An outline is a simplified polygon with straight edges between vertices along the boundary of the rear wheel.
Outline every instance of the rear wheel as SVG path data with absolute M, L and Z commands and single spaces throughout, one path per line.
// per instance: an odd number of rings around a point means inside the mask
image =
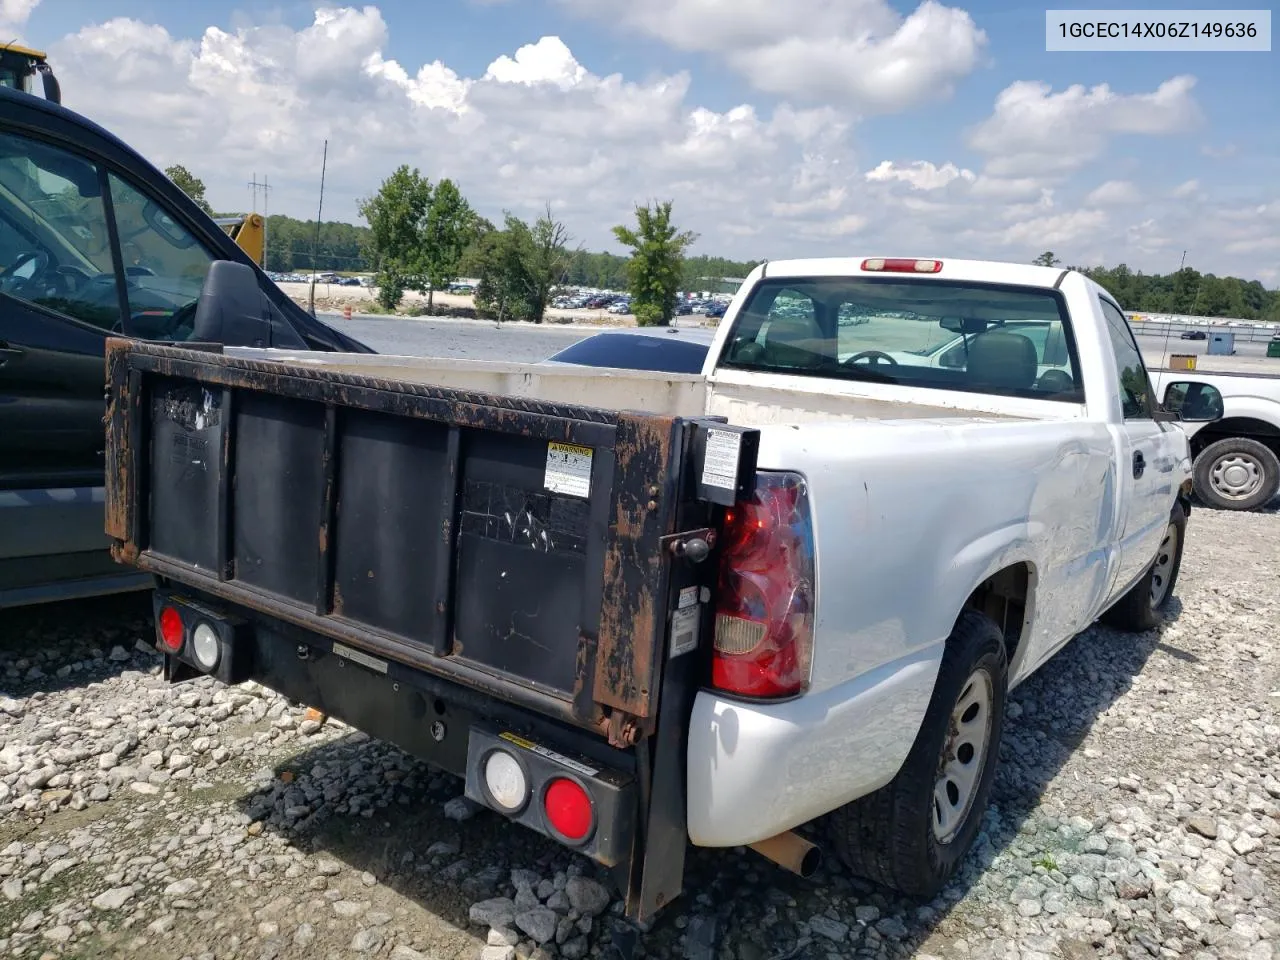
M 1163 612 L 1172 596 L 1180 569 L 1187 519 L 1181 505 L 1175 505 L 1156 555 L 1146 573 L 1119 601 L 1102 615 L 1102 622 L 1117 629 L 1129 632 L 1143 632 L 1159 626 L 1163 621 Z
M 1263 443 L 1243 437 L 1230 437 L 1210 444 L 1194 459 L 1193 484 L 1197 496 L 1208 505 L 1222 509 L 1251 510 L 1268 503 L 1280 489 L 1280 458 Z
M 946 643 L 938 680 L 915 743 L 897 776 L 887 786 L 832 813 L 828 819 L 833 848 L 853 873 L 913 896 L 930 898 L 952 877 L 977 835 L 988 800 L 997 762 L 1005 709 L 1007 668 L 1004 639 L 995 623 L 980 612 L 964 610 Z

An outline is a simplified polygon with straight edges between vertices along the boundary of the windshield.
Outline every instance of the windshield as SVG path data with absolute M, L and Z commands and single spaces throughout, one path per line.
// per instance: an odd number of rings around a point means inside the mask
M 1078 403 L 1083 401 L 1070 322 L 1061 295 L 1054 290 L 929 279 L 838 277 L 764 279 L 754 290 L 736 318 L 720 361 L 723 366 L 790 374 L 890 383 L 934 389 L 1025 397 Z

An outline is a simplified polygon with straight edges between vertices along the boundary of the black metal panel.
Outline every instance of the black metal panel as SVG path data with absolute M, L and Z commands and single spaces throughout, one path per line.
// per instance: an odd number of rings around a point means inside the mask
M 592 512 L 590 500 L 545 489 L 548 447 L 544 441 L 476 431 L 464 436 L 454 627 L 454 654 L 572 696 L 578 681 L 579 647 L 584 629 L 584 598 L 601 588 L 604 560 L 590 542 L 604 540 L 604 516 Z M 602 489 L 600 472 L 593 469 L 592 490 Z M 588 551 L 596 564 L 588 568 Z
M 324 406 L 243 390 L 237 394 L 235 420 L 236 470 L 233 494 L 233 548 L 235 578 L 253 586 L 314 606 L 317 578 L 325 467 L 323 455 L 325 442 Z
M 453 482 L 449 460 L 449 428 L 441 424 L 349 410 L 341 416 L 341 442 L 338 467 L 339 499 L 335 541 L 335 612 L 348 619 L 366 623 L 440 650 L 445 642 L 444 602 L 448 593 L 439 593 L 440 542 L 447 537 L 453 502 Z
M 220 496 L 226 426 L 223 411 L 224 392 L 189 382 L 160 378 L 151 383 L 152 453 L 150 467 L 151 510 L 150 549 L 211 572 L 219 570 L 219 546 Z
M 468 733 L 475 716 L 464 708 L 324 650 L 309 647 L 305 658 L 298 657 L 295 648 L 264 623 L 255 630 L 254 677 L 260 682 L 368 734 L 390 742 L 412 754 L 456 774 L 465 775 Z

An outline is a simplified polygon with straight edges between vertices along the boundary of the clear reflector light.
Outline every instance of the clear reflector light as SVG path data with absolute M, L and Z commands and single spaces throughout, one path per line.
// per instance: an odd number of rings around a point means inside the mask
M 217 665 L 220 654 L 220 645 L 216 631 L 208 623 L 200 623 L 192 633 L 192 651 L 198 664 L 206 670 L 213 670 Z
M 529 793 L 529 785 L 523 770 L 517 760 L 509 754 L 501 751 L 493 751 L 485 761 L 483 773 L 490 796 L 498 806 L 509 811 L 516 811 L 524 805 Z

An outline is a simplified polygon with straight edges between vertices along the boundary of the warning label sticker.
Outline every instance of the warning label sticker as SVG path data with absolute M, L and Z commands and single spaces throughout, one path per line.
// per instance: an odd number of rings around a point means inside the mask
M 549 442 L 547 453 L 544 486 L 548 491 L 583 498 L 589 498 L 593 455 L 593 450 L 589 447 L 559 442 Z
M 731 431 L 708 429 L 708 434 L 701 481 L 705 486 L 712 486 L 732 490 L 736 488 L 740 452 L 741 438 L 739 434 Z
M 700 611 L 696 606 L 677 610 L 672 615 L 671 642 L 669 658 L 674 658 L 696 649 L 698 643 Z

